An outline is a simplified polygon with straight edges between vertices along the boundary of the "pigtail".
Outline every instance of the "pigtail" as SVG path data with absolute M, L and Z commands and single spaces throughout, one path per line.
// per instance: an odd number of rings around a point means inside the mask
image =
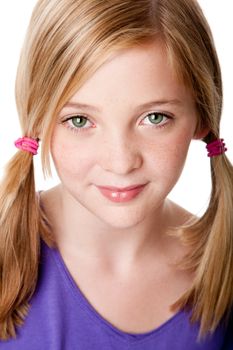
M 46 225 L 42 222 L 38 200 L 35 190 L 33 156 L 29 152 L 19 151 L 11 160 L 6 168 L 5 175 L 0 187 L 0 339 L 4 340 L 16 336 L 16 327 L 21 325 L 27 313 L 29 305 L 28 301 L 32 295 L 35 289 L 38 273 L 39 253 L 40 249 L 39 230 L 46 233 Z
M 183 268 L 195 270 L 195 279 L 193 283 L 193 287 L 178 300 L 173 306 L 174 309 L 179 308 L 184 308 L 188 309 L 191 304 L 192 310 L 191 322 L 200 321 L 199 341 L 208 332 L 213 333 L 220 322 L 227 323 L 229 319 L 233 305 L 233 199 L 233 167 L 225 155 L 215 157 L 211 158 L 212 191 L 208 209 L 204 215 L 197 222 L 185 228 L 181 232 L 183 242 L 191 248 L 189 253 L 181 264 Z
M 209 294 L 209 306 L 207 302 L 203 309 L 203 322 L 207 313 L 209 316 L 209 320 L 206 316 L 206 322 L 210 322 L 210 331 L 213 332 L 222 318 L 229 319 L 230 313 L 233 306 L 233 275 L 232 271 L 233 267 L 233 167 L 225 155 L 211 158 L 212 195 L 211 196 L 210 206 L 205 219 L 207 228 L 209 232 L 204 253 L 200 263 L 199 272 L 199 282 L 202 287 L 201 297 L 206 298 Z M 202 332 L 206 330 L 203 323 Z

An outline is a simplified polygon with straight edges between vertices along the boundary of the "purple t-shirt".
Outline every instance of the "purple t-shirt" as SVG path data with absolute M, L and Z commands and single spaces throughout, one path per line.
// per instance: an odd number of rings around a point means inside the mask
M 230 324 L 227 331 L 221 324 L 212 337 L 209 336 L 205 341 L 199 344 L 196 341 L 198 330 L 198 323 L 191 326 L 188 319 L 189 315 L 185 312 L 179 312 L 169 320 L 156 329 L 146 333 L 140 334 L 132 334 L 124 332 L 118 329 L 100 315 L 87 300 L 70 275 L 59 252 L 55 249 L 51 249 L 43 242 L 42 244 L 40 270 L 38 282 L 36 290 L 30 302 L 31 307 L 25 321 L 24 325 L 18 329 L 17 338 L 9 341 L 0 341 L 0 350 L 141 350 L 218 350 L 222 349 L 227 350 L 233 350 L 233 341 Z

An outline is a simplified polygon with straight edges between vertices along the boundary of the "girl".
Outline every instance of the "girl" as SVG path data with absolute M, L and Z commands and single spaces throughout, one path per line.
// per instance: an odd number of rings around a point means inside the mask
M 233 349 L 232 328 L 233 281 L 233 237 L 232 224 L 233 202 L 233 169 L 225 154 L 226 147 L 219 133 L 222 99 L 221 73 L 211 33 L 201 10 L 195 0 L 107 0 L 39 0 L 34 10 L 19 64 L 16 86 L 16 97 L 23 136 L 14 143 L 19 150 L 7 167 L 0 193 L 1 212 L 0 253 L 1 278 L 0 349 L 47 349 L 51 350 L 138 349 L 208 350 Z M 211 165 L 212 191 L 208 209 L 199 219 L 166 197 L 177 182 L 183 168 L 190 143 L 194 139 L 202 139 L 206 144 Z M 33 160 L 40 142 L 44 175 L 50 174 L 50 153 L 61 183 L 50 190 L 36 194 L 34 185 Z

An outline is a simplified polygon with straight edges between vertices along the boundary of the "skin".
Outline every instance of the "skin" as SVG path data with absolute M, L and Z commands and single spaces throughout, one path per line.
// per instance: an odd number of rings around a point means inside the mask
M 59 115 L 53 132 L 51 153 L 61 184 L 41 195 L 48 215 L 52 221 L 57 242 L 64 259 L 71 261 L 83 258 L 104 268 L 110 269 L 119 275 L 125 276 L 143 261 L 147 263 L 156 260 L 159 265 L 171 262 L 172 257 L 180 257 L 184 250 L 175 239 L 166 237 L 169 227 L 182 224 L 192 215 L 165 198 L 174 186 L 179 178 L 183 168 L 191 140 L 203 136 L 195 134 L 197 119 L 195 105 L 190 91 L 176 79 L 167 60 L 166 54 L 160 42 L 153 42 L 117 52 L 76 92 L 69 102 L 78 102 L 98 107 L 99 111 L 69 106 L 63 108 Z M 143 183 L 148 183 L 141 195 L 126 203 L 114 203 L 102 196 L 95 185 L 123 187 Z M 65 121 L 78 115 L 86 116 L 88 120 L 84 126 L 85 130 L 77 132 L 70 129 L 81 120 Z M 163 117 L 161 123 L 156 125 L 149 119 L 148 114 L 153 112 L 167 114 L 170 118 Z M 140 105 L 152 101 L 158 101 L 152 106 L 139 109 Z M 165 100 L 174 102 L 160 103 Z
M 190 142 L 195 137 L 196 119 L 195 104 L 189 91 L 174 78 L 172 69 L 169 65 L 162 45 L 158 42 L 118 52 L 93 75 L 72 98 L 69 102 L 77 102 L 99 107 L 99 111 L 73 107 L 65 107 L 61 112 L 54 130 L 52 140 L 52 155 L 61 183 L 59 190 L 59 201 L 64 214 L 66 233 L 75 240 L 81 238 L 88 243 L 94 239 L 95 244 L 103 246 L 105 251 L 112 241 L 122 250 L 122 245 L 134 245 L 134 249 L 144 241 L 154 226 L 163 226 L 164 214 L 166 210 L 166 197 L 177 181 L 183 168 Z M 100 194 L 95 185 L 124 187 L 132 184 L 148 184 L 143 192 L 132 201 L 120 204 L 110 202 Z M 76 128 L 71 120 L 65 123 L 66 118 L 84 114 L 89 120 L 81 131 L 75 132 L 70 127 Z M 166 113 L 171 119 L 164 117 L 161 124 L 154 124 L 147 118 L 150 112 Z M 179 102 L 159 104 L 146 108 L 139 108 L 144 103 L 163 100 L 170 101 L 176 100 Z M 157 239 L 160 234 L 156 232 Z

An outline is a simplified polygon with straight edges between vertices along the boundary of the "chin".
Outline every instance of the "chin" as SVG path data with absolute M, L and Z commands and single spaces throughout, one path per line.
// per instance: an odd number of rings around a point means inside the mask
M 126 211 L 128 210 L 123 209 L 121 214 L 119 211 L 117 213 L 116 211 L 111 213 L 109 211 L 105 211 L 105 215 L 98 215 L 98 213 L 92 213 L 97 217 L 98 217 L 101 222 L 106 225 L 116 229 L 129 229 L 136 226 L 137 225 L 145 219 L 145 215 L 142 214 L 138 215 L 134 213 L 130 213 Z

